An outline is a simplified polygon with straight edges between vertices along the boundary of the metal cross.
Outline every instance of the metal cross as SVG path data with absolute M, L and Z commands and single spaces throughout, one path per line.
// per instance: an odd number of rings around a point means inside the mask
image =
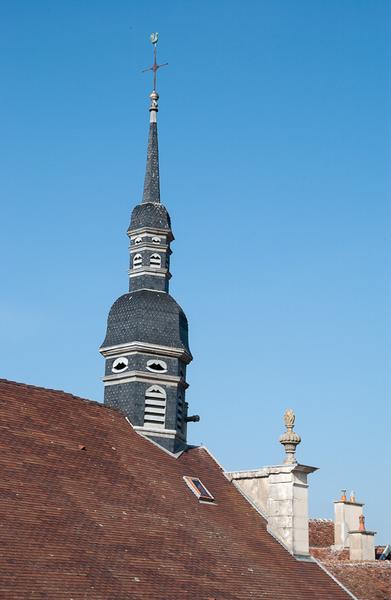
M 154 83 L 153 90 L 156 91 L 156 78 L 158 69 L 164 66 L 168 66 L 168 63 L 164 63 L 159 65 L 156 61 L 156 47 L 158 40 L 158 33 L 156 32 L 157 33 L 152 33 L 150 36 L 151 43 L 153 44 L 154 48 L 154 62 L 152 66 L 143 70 L 142 72 L 153 71 L 153 79 Z

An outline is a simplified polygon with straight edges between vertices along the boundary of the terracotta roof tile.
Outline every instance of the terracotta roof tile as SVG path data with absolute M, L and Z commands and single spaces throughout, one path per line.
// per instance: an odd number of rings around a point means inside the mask
M 333 521 L 326 519 L 310 519 L 309 524 L 309 545 L 312 547 L 327 547 L 331 546 L 334 542 L 334 525 Z
M 342 583 L 360 600 L 391 600 L 391 562 L 387 561 L 355 562 L 349 560 L 349 550 L 336 551 L 329 548 L 312 548 L 311 552 L 324 566 L 330 572 Z
M 289 599 L 346 600 L 349 596 L 315 563 L 297 561 L 267 532 L 264 520 L 225 477 L 220 467 L 204 448 L 192 448 L 176 459 L 136 433 L 121 414 L 96 403 L 86 401 L 65 393 L 0 380 L 0 460 L 2 471 L 0 479 L 1 566 L 0 597 L 9 600 L 91 600 L 208 600 Z M 182 479 L 183 475 L 198 476 L 217 500 L 212 504 L 200 504 Z

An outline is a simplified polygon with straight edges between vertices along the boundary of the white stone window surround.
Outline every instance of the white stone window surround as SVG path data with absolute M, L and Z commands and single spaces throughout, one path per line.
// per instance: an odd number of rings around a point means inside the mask
M 139 254 L 135 254 L 133 258 L 133 267 L 134 269 L 138 269 L 142 267 L 142 255 L 138 253 Z
M 119 373 L 124 371 L 128 369 L 128 358 L 126 357 L 117 357 L 113 362 L 112 369 L 111 369 L 113 373 Z
M 161 268 L 161 255 L 155 253 L 150 256 L 150 266 L 153 268 Z
M 152 372 L 161 373 L 166 373 L 168 369 L 167 365 L 164 361 L 157 359 L 152 359 L 147 361 L 147 369 Z M 154 365 L 159 365 L 159 367 L 154 369 Z
M 145 230 L 129 235 L 130 240 L 133 246 L 136 239 L 141 239 L 145 243 L 161 244 L 165 244 L 166 242 L 167 235 L 163 233 L 159 232 L 153 232 L 150 230 Z
M 142 238 L 143 237 L 139 236 L 135 238 L 134 243 L 136 245 L 140 245 L 138 244 L 142 243 Z

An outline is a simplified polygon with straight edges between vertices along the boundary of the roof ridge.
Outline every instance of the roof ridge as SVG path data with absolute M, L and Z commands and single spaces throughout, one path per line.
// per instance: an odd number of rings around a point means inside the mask
M 333 519 L 327 518 L 320 518 L 314 517 L 316 518 L 310 518 L 309 521 L 312 522 L 328 522 L 333 523 Z
M 73 399 L 92 404 L 95 404 L 102 408 L 110 410 L 115 410 L 117 413 L 116 409 L 109 407 L 105 406 L 102 402 L 95 400 L 88 399 L 63 390 L 34 385 L 35 384 L 30 384 L 7 379 L 5 378 L 0 378 L 0 384 L 10 384 L 14 386 L 24 387 L 25 388 L 35 390 L 42 390 L 48 392 L 52 392 L 66 395 Z

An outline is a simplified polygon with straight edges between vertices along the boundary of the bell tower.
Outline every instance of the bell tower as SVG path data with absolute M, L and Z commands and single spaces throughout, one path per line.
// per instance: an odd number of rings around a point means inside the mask
M 159 94 L 156 90 L 156 72 L 162 65 L 156 63 L 157 34 L 151 34 L 151 41 L 154 47 L 154 63 L 151 69 L 154 75 L 154 88 L 150 96 L 148 149 L 142 202 L 134 207 L 127 233 L 130 241 L 129 291 L 114 302 L 108 316 L 106 337 L 99 351 L 105 357 L 104 404 L 120 409 L 138 431 L 173 453 L 185 448 L 187 443 L 187 422 L 200 420 L 198 416 L 188 417 L 188 406 L 185 396 L 188 386 L 186 374 L 187 366 L 192 359 L 188 341 L 188 323 L 184 312 L 169 293 L 171 243 L 174 239 L 169 215 L 160 198 L 160 183 L 157 120 Z

